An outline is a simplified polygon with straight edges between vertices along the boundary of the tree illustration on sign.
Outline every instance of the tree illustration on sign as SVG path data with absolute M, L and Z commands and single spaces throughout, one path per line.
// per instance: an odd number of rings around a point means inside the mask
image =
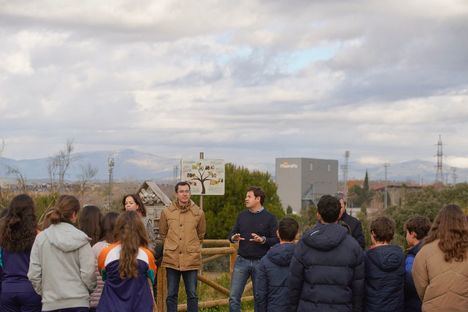
M 201 194 L 205 194 L 206 192 L 205 182 L 210 181 L 216 178 L 217 174 L 216 175 L 215 167 L 214 165 L 210 165 L 204 164 L 202 162 L 199 162 L 192 164 L 192 170 L 195 170 L 186 174 L 188 179 L 189 177 L 189 181 L 193 183 L 194 185 L 198 184 L 194 181 L 198 181 L 201 183 L 202 189 Z

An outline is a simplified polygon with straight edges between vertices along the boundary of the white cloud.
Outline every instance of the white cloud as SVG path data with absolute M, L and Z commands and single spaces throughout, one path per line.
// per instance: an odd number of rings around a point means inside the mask
M 59 1 L 6 1 L 0 9 L 0 90 L 1 134 L 10 140 L 5 153 L 13 157 L 43 156 L 59 143 L 73 136 L 82 148 L 101 149 L 130 146 L 163 154 L 176 155 L 204 149 L 207 153 L 252 164 L 263 158 L 294 155 L 341 159 L 344 150 L 349 149 L 358 160 L 374 163 L 390 157 L 394 161 L 433 156 L 438 135 L 442 133 L 449 155 L 463 155 L 467 147 L 468 89 L 468 39 L 468 5 L 463 1 L 416 1 L 411 3 L 362 1 L 353 2 L 319 1 L 268 2 L 258 1 L 202 1 L 194 3 L 183 1 Z M 20 147 L 17 138 L 30 137 L 29 145 Z

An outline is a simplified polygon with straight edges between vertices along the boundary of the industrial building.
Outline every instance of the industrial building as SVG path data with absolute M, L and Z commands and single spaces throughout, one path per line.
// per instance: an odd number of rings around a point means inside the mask
M 302 208 L 307 208 L 311 203 L 316 204 L 318 200 L 322 195 L 329 194 L 335 194 L 338 189 L 338 160 L 307 158 L 276 158 L 276 182 L 278 186 L 278 194 L 285 210 L 290 205 L 295 213 L 299 213 Z

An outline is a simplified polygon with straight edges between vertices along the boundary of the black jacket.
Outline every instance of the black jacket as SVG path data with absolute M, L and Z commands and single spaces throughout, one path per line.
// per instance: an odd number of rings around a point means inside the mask
M 367 250 L 365 255 L 366 273 L 366 311 L 371 312 L 375 311 L 380 312 L 386 311 L 399 312 L 404 310 L 404 280 L 405 276 L 404 261 L 404 254 L 399 246 L 391 245 L 385 245 Z
M 349 235 L 344 227 L 338 224 L 318 224 L 313 228 L 307 231 L 297 245 L 290 266 L 290 272 L 288 283 L 291 311 L 325 311 L 361 311 L 364 288 L 364 271 L 363 252 L 356 240 Z
M 365 238 L 363 234 L 361 222 L 358 219 L 351 216 L 345 211 L 341 218 L 342 221 L 346 223 L 349 227 L 351 232 L 351 234 L 357 241 L 363 250 L 365 247 Z
M 255 269 L 255 301 L 257 305 L 257 312 L 281 312 L 289 310 L 287 280 L 289 272 L 289 267 L 294 251 L 295 245 L 292 243 L 287 243 L 274 245 L 262 259 Z

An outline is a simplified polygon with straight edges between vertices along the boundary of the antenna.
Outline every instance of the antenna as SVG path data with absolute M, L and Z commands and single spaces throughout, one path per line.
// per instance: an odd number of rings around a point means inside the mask
M 387 207 L 387 195 L 388 175 L 388 168 L 390 165 L 391 164 L 387 163 L 388 162 L 384 163 L 384 178 L 385 182 L 384 195 L 384 208 L 386 211 Z
M 108 170 L 109 174 L 108 179 L 108 201 L 107 206 L 108 204 L 108 210 L 112 209 L 111 208 L 112 200 L 112 194 L 113 174 L 113 169 L 115 165 L 113 154 L 110 154 L 108 158 Z
M 347 196 L 348 188 L 347 184 L 348 178 L 349 160 L 350 155 L 350 151 L 346 150 L 345 153 L 345 162 L 343 166 L 342 165 L 343 173 L 343 179 L 344 185 L 343 189 L 344 197 L 345 201 L 347 201 Z
M 443 164 L 443 145 L 441 137 L 441 135 L 439 135 L 439 139 L 437 145 L 437 158 L 436 175 L 435 182 L 438 183 L 444 184 Z
M 455 167 L 451 167 L 452 179 L 452 184 L 455 185 L 457 184 L 457 180 L 458 176 L 456 172 L 457 170 L 457 168 Z

